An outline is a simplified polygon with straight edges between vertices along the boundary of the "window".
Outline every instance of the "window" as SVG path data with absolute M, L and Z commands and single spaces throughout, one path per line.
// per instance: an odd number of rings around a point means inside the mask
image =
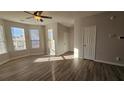
M 40 46 L 40 41 L 39 34 L 39 30 L 35 29 L 31 29 L 30 32 L 30 37 L 32 45 L 32 48 L 39 48 Z
M 53 29 L 48 29 L 48 44 L 50 55 L 55 55 L 55 41 L 53 37 L 54 37 L 53 33 Z
M 0 24 L 0 54 L 3 54 L 7 52 L 6 49 L 5 40 L 3 28 Z
M 12 38 L 15 51 L 16 50 L 22 50 L 26 49 L 25 36 L 24 29 L 22 28 L 13 27 L 11 28 Z

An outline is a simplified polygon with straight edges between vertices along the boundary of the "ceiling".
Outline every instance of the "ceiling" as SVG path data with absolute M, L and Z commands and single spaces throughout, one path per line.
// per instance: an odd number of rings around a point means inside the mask
M 46 25 L 51 23 L 58 22 L 67 26 L 72 26 L 74 23 L 74 19 L 78 17 L 82 17 L 81 18 L 88 16 L 94 15 L 102 12 L 98 12 L 92 11 L 93 12 L 79 11 L 47 11 L 43 12 L 43 15 L 51 16 L 53 18 L 51 19 L 44 19 L 44 22 L 41 23 L 40 21 L 37 21 L 32 18 L 33 19 L 26 19 L 26 17 L 28 17 L 33 16 L 22 11 L 0 11 L 0 17 L 1 19 L 5 19 L 11 21 L 22 23 L 28 24 L 39 25 Z M 29 11 L 32 12 L 33 14 L 33 11 Z

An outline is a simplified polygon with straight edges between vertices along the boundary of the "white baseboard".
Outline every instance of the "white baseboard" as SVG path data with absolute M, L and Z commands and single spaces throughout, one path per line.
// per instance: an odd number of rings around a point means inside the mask
M 33 55 L 43 55 L 45 53 L 31 53 L 33 54 L 29 54 L 21 56 L 16 57 L 9 59 L 6 60 L 2 62 L 0 62 L 0 65 L 7 63 L 9 61 L 15 60 L 21 58 Z M 122 66 L 123 68 L 124 64 L 116 63 L 107 61 L 99 60 L 93 60 L 100 63 L 104 63 L 113 65 Z M 81 58 L 83 57 L 78 57 Z
M 100 63 L 112 64 L 110 65 L 122 66 L 123 68 L 124 64 L 116 63 L 107 61 L 99 60 L 93 60 Z
M 29 54 L 33 56 L 34 55 L 43 55 L 45 53 L 41 52 L 43 53 L 33 53 Z
M 9 61 L 15 60 L 21 58 L 30 56 L 37 55 L 43 55 L 45 53 L 31 53 L 33 54 L 29 54 L 25 55 L 12 58 L 8 59 L 4 61 L 0 62 L 0 65 L 7 63 Z
M 11 61 L 9 59 L 1 62 L 0 61 L 0 65 L 7 63 L 9 61 Z
M 28 55 L 30 54 L 26 55 L 15 57 L 9 59 L 9 61 L 15 60 L 21 58 L 26 57 L 31 55 Z

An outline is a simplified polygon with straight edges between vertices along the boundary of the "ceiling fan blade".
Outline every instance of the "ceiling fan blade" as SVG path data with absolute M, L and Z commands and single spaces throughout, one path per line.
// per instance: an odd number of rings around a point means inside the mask
M 25 19 L 30 19 L 34 17 L 28 17 Z
M 34 15 L 35 14 L 29 13 L 31 12 L 23 11 L 28 14 Z
M 42 16 L 40 17 L 45 18 L 52 19 L 52 17 L 46 16 Z
M 44 22 L 42 21 L 44 20 L 40 19 L 41 22 Z
M 39 11 L 39 16 L 42 16 L 40 15 L 44 12 L 43 11 Z
M 38 11 L 37 11 L 33 13 L 35 14 L 33 15 L 37 15 Z

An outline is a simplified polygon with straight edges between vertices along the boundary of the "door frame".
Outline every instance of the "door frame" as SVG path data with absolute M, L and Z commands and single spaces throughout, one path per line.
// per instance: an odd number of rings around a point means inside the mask
M 82 58 L 85 59 L 87 59 L 83 56 L 85 55 L 84 52 L 84 38 L 85 32 L 85 28 L 89 28 L 87 27 L 91 28 L 89 27 L 95 27 L 94 38 L 95 38 L 94 43 L 94 54 L 92 59 L 90 58 L 89 60 L 95 60 L 96 56 L 96 35 L 97 37 L 96 25 L 92 25 L 88 26 L 83 27 L 82 31 L 83 29 L 82 36 L 82 50 L 83 54 L 82 52 Z

